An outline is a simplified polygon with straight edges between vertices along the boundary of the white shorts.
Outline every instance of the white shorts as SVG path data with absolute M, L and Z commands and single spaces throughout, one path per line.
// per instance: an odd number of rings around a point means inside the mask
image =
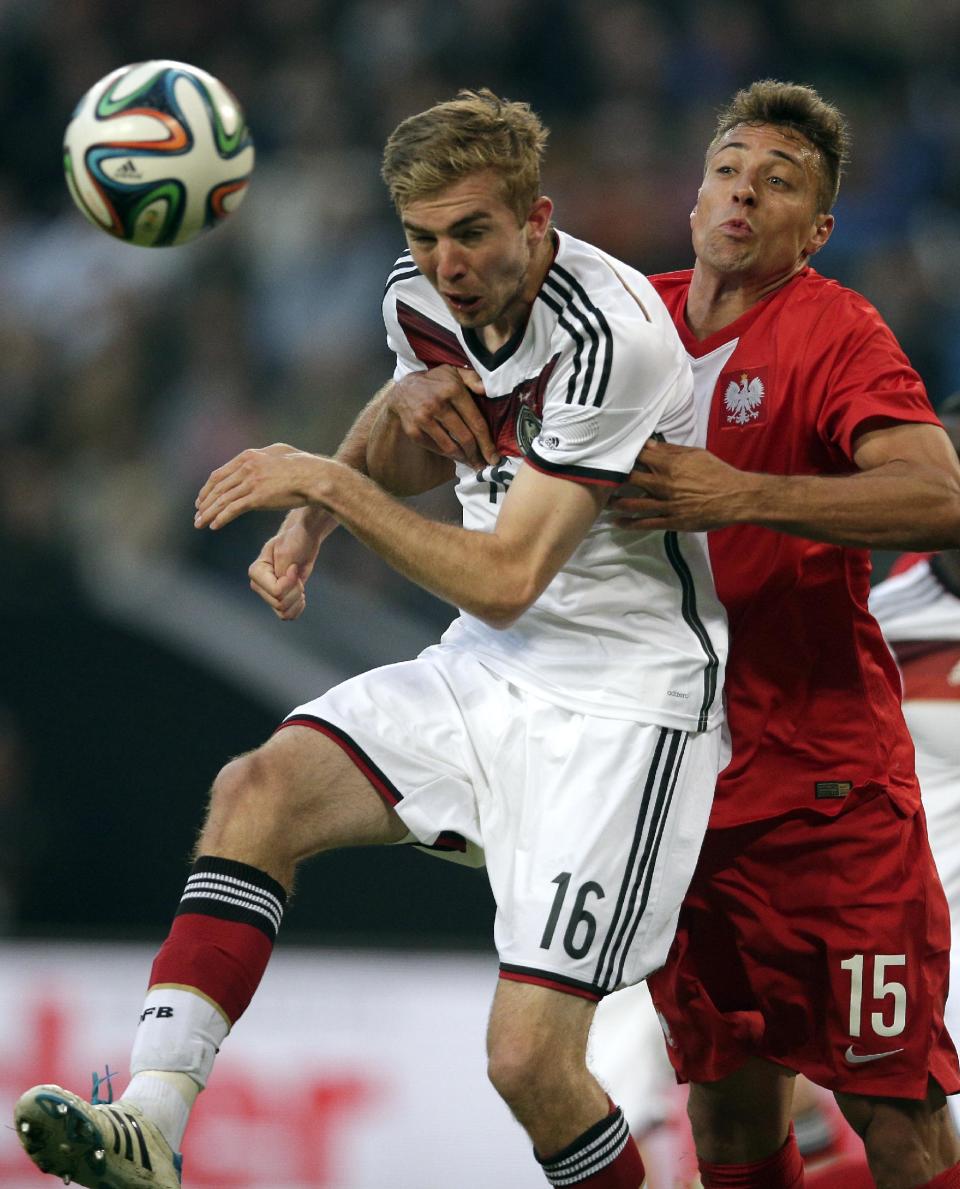
M 539 984 L 593 999 L 641 980 L 664 962 L 675 931 L 678 912 L 699 854 L 721 758 L 721 729 L 698 733 L 569 711 L 512 685 L 459 648 L 437 644 L 412 661 L 377 669 L 345 682 L 293 711 L 283 724 L 315 728 L 340 745 L 405 823 L 413 841 L 486 866 L 497 908 L 495 934 L 501 977 Z

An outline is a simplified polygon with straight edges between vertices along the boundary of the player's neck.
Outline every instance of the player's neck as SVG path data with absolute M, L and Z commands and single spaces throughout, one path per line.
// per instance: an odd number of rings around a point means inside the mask
M 760 301 L 783 286 L 807 266 L 807 261 L 804 256 L 786 273 L 759 279 L 749 275 L 720 272 L 697 260 L 688 293 L 685 315 L 687 324 L 696 338 L 701 341 L 729 326 Z

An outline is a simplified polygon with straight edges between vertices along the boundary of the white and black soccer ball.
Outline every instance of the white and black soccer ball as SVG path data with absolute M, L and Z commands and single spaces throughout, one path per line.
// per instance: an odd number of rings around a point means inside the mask
M 153 248 L 187 243 L 234 212 L 243 199 L 254 164 L 254 147 L 241 106 L 228 89 L 212 75 L 198 68 L 171 60 L 156 60 L 120 67 L 95 84 L 81 99 L 65 132 L 64 167 L 70 193 L 82 213 L 97 227 L 126 242 Z

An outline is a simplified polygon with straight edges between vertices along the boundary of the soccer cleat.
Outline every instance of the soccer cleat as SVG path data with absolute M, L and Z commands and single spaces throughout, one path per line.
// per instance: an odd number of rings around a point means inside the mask
M 26 1092 L 17 1103 L 14 1114 L 16 1132 L 27 1154 L 40 1171 L 60 1178 L 64 1183 L 94 1189 L 181 1189 L 182 1156 L 173 1152 L 155 1125 L 136 1107 L 122 1103 L 91 1105 L 76 1095 L 55 1085 L 40 1085 Z

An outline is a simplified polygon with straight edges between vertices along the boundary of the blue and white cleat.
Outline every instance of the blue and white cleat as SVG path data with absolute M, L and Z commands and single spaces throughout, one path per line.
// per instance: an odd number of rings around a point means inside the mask
M 92 1189 L 181 1189 L 182 1156 L 173 1152 L 156 1126 L 136 1107 L 121 1102 L 91 1105 L 76 1095 L 55 1085 L 40 1085 L 26 1092 L 16 1104 L 14 1115 L 16 1132 L 27 1154 L 40 1171 L 60 1178 L 63 1182 Z

